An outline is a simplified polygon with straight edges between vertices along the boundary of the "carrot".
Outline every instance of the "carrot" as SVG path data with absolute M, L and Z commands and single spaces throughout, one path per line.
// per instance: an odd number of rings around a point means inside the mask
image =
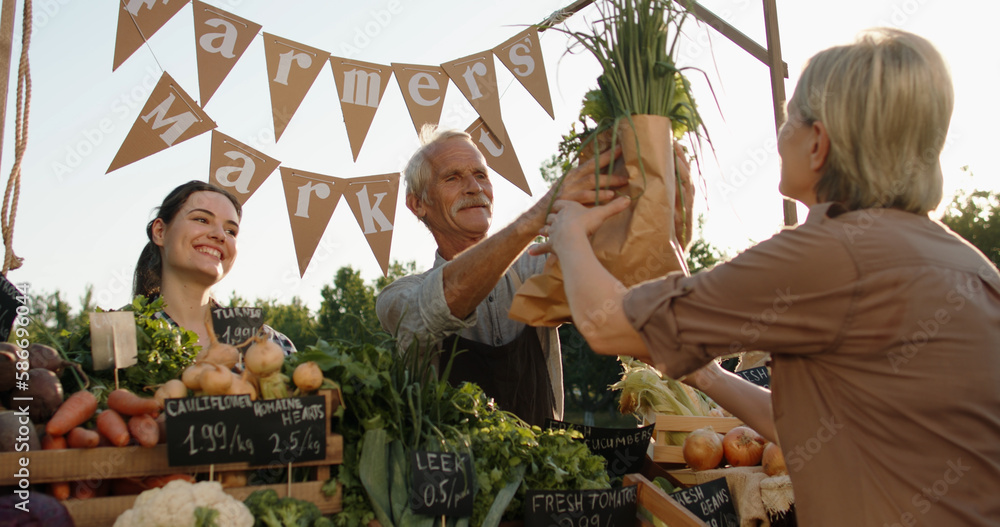
M 43 450 L 67 449 L 67 442 L 65 436 L 54 436 L 47 434 L 42 437 L 41 444 Z M 54 482 L 49 485 L 49 494 L 59 500 L 67 500 L 70 496 L 70 482 Z
M 94 448 L 100 443 L 100 437 L 98 432 L 78 426 L 72 429 L 66 437 L 67 446 L 71 448 Z
M 178 474 L 173 474 L 154 476 L 148 476 L 142 480 L 143 485 L 148 489 L 163 487 L 168 483 L 175 480 L 183 480 L 191 483 L 195 483 L 195 478 L 188 474 L 176 473 Z
M 67 449 L 67 442 L 65 436 L 54 436 L 47 434 L 41 438 L 41 445 L 43 450 Z
M 137 395 L 126 389 L 117 389 L 110 393 L 107 400 L 107 406 L 122 415 L 135 416 L 146 414 L 157 414 L 161 408 L 158 401 L 154 398 L 150 397 L 142 397 Z
M 139 494 L 148 489 L 142 481 L 143 478 L 134 478 L 118 478 L 111 480 L 110 494 L 115 496 L 134 495 Z
M 46 432 L 53 436 L 64 436 L 74 428 L 89 420 L 97 410 L 97 399 L 90 391 L 82 390 L 71 395 L 61 404 L 46 425 Z
M 97 428 L 98 432 L 114 446 L 126 446 L 129 442 L 131 438 L 126 424 L 123 417 L 114 410 L 108 409 L 99 413 L 96 419 Z
M 109 480 L 96 480 L 90 479 L 88 480 L 79 480 L 72 483 L 72 497 L 80 500 L 105 496 L 109 493 L 110 485 Z
M 128 422 L 128 427 L 129 431 L 138 444 L 145 447 L 152 447 L 159 443 L 159 428 L 155 420 L 149 414 L 144 414 L 131 417 Z

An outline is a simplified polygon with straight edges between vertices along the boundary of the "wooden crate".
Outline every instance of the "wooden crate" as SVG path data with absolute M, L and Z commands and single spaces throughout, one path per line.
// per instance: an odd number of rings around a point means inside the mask
M 638 506 L 646 510 L 655 517 L 671 527 L 707 527 L 706 523 L 672 498 L 658 486 L 641 474 L 629 474 L 624 477 L 624 485 L 638 485 Z M 640 516 L 637 520 L 637 524 L 641 527 L 650 527 L 654 525 Z
M 21 457 L 29 458 L 30 483 L 37 488 L 38 484 L 66 481 L 92 481 L 96 484 L 105 479 L 139 477 L 183 473 L 219 474 L 223 472 L 252 470 L 273 467 L 252 465 L 247 462 L 177 467 L 169 467 L 166 444 L 148 448 L 135 446 L 0 453 L 0 467 L 16 467 Z M 305 482 L 225 488 L 225 492 L 241 501 L 254 491 L 272 487 L 282 498 L 289 495 L 315 503 L 324 514 L 342 511 L 340 488 L 334 496 L 327 497 L 320 489 L 330 477 L 330 466 L 343 463 L 343 437 L 329 432 L 331 416 L 341 403 L 340 390 L 325 390 L 320 392 L 326 399 L 327 430 L 325 459 L 292 463 L 292 467 L 316 467 L 314 480 Z M 111 525 L 121 513 L 133 506 L 136 495 L 94 498 L 85 500 L 69 499 L 63 502 L 72 516 L 77 527 L 105 527 Z M 0 486 L 15 485 L 18 481 L 11 470 L 0 473 Z
M 723 434 L 743 424 L 738 418 L 680 416 L 657 414 L 654 427 L 652 460 L 657 463 L 674 464 L 685 464 L 681 446 L 667 444 L 666 436 L 667 432 L 690 432 L 710 425 L 716 432 Z

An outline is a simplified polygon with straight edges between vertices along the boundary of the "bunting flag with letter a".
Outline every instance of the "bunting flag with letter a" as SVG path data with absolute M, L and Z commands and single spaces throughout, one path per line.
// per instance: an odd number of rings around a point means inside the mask
M 119 13 L 113 67 L 113 72 L 138 49 L 147 40 L 183 7 L 191 0 L 119 0 Z
M 279 139 L 327 60 L 330 53 L 272 35 L 265 32 L 264 37 L 265 54 L 269 84 L 275 137 L 275 142 Z
M 466 130 L 479 150 L 485 158 L 488 166 L 530 196 L 532 194 L 522 168 L 512 147 L 508 144 L 504 144 L 486 125 L 482 118 L 477 118 Z
M 388 273 L 389 259 L 400 175 L 399 173 L 386 174 L 348 179 L 344 195 L 382 270 L 385 277 Z
M 514 76 L 546 111 L 550 117 L 554 119 L 554 113 L 538 35 L 537 27 L 530 27 L 492 50 L 500 60 L 511 72 Z
M 486 51 L 442 64 L 442 67 L 474 108 L 492 132 L 499 137 L 505 145 L 508 141 L 507 133 L 502 118 L 497 83 L 492 51 Z
M 392 63 L 391 65 L 414 126 L 418 135 L 425 124 L 439 124 L 449 79 L 442 67 L 399 63 Z
M 300 275 L 302 277 L 311 260 L 346 186 L 345 180 L 314 173 L 302 171 L 282 166 L 280 170 Z
M 341 107 L 353 156 L 355 161 L 366 137 L 392 73 L 391 67 L 383 65 L 331 56 L 329 59 L 340 98 Z
M 268 177 L 280 165 L 279 161 L 214 129 L 213 129 L 209 178 L 209 183 L 229 191 L 243 205 Z
M 215 128 L 216 124 L 166 72 L 164 72 L 132 127 L 108 169 L 108 173 L 205 132 Z
M 201 106 L 205 105 L 218 88 L 248 47 L 263 26 L 197 0 L 193 0 L 194 26 Z

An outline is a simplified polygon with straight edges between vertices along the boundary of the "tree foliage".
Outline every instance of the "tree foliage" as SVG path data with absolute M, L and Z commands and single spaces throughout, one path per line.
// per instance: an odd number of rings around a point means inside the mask
M 960 191 L 947 206 L 941 221 L 951 229 L 976 247 L 993 262 L 994 266 L 1000 266 L 1000 192 L 993 192 L 982 190 L 975 190 L 970 192 Z

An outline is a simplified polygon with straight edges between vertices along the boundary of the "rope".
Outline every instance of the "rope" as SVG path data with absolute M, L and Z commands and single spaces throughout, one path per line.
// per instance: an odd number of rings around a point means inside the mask
M 30 105 L 31 83 L 28 55 L 31 34 L 32 0 L 25 0 L 23 12 L 22 45 L 18 73 L 15 125 L 15 158 L 4 196 L 3 205 L 0 211 L 0 229 L 3 237 L 5 252 L 3 266 L 0 274 L 6 276 L 7 271 L 21 267 L 23 259 L 15 255 L 12 245 L 15 219 L 20 190 L 21 172 L 21 164 L 27 142 L 28 122 Z

